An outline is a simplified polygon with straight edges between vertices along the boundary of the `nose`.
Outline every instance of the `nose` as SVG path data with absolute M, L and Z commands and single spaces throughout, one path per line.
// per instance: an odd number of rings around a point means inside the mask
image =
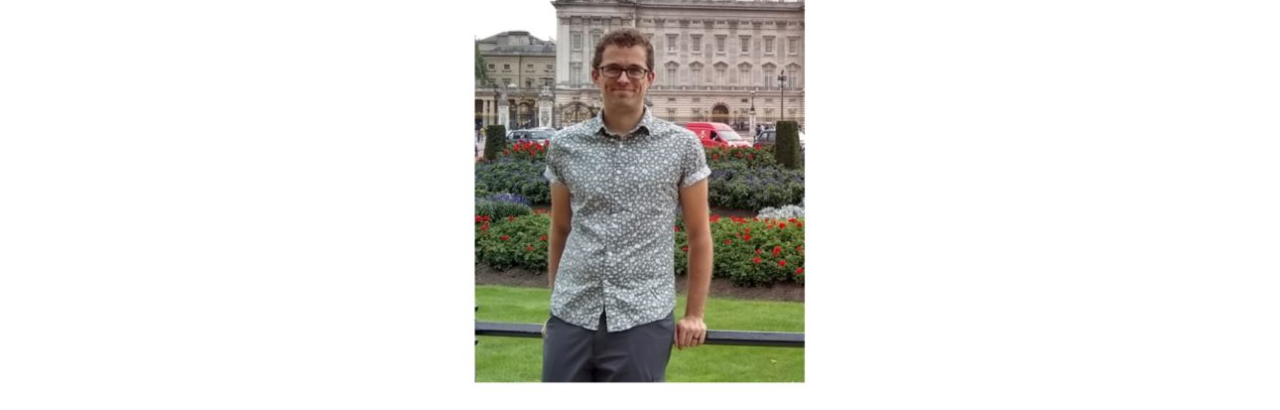
M 616 81 L 621 84 L 628 84 L 632 82 L 633 81 L 627 73 L 623 72 L 617 79 Z

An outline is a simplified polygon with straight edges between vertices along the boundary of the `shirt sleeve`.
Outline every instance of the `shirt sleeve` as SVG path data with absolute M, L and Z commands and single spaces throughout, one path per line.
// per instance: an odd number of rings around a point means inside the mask
M 681 188 L 693 185 L 709 176 L 712 172 L 707 163 L 704 149 L 698 138 L 689 132 L 687 139 L 686 148 L 682 156 L 682 173 L 680 185 Z
M 551 184 L 557 183 L 564 184 L 563 180 L 561 176 L 559 160 L 559 150 L 558 145 L 553 142 L 547 147 L 546 162 L 546 168 L 543 175 Z

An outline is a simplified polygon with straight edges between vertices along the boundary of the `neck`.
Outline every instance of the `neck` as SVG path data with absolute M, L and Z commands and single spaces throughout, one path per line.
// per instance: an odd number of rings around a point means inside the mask
M 606 106 L 603 116 L 604 123 L 607 130 L 612 133 L 621 135 L 635 128 L 642 118 L 644 110 L 643 106 L 638 108 L 624 107 L 610 107 Z

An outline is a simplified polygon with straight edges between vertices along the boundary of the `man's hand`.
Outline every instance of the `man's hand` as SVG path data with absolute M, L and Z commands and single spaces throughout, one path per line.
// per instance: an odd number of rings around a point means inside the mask
M 702 345 L 706 339 L 707 329 L 702 317 L 697 317 L 686 316 L 677 323 L 676 327 L 675 342 L 677 349 L 692 348 Z

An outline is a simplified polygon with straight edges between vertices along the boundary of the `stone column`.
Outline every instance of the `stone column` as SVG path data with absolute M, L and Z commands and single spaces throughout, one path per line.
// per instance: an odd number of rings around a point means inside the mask
M 505 89 L 501 91 L 500 99 L 497 106 L 498 123 L 504 126 L 509 131 L 511 128 L 509 114 L 509 107 L 508 98 Z
M 486 99 L 483 102 L 483 113 L 482 118 L 485 126 L 492 125 L 493 121 L 490 115 L 492 108 L 491 109 L 492 102 Z
M 553 95 L 549 87 L 544 86 L 539 96 L 538 107 L 538 127 L 551 127 L 553 111 L 554 101 Z

